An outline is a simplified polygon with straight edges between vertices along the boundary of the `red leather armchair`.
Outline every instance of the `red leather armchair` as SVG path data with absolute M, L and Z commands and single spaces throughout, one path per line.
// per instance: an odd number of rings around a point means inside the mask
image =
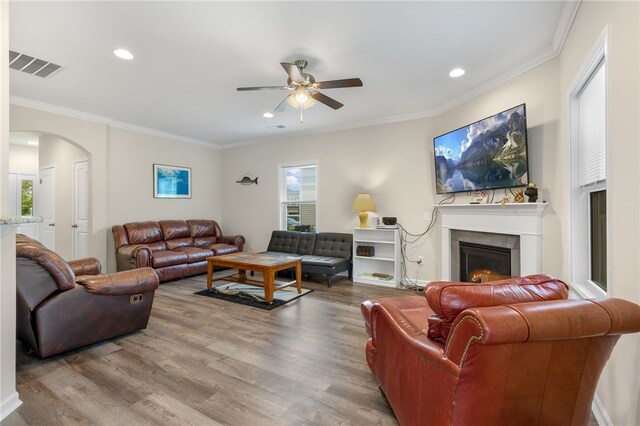
M 141 329 L 146 328 L 152 306 L 155 290 L 158 286 L 158 278 L 152 268 L 146 268 L 106 275 L 100 274 L 100 263 L 94 257 L 67 262 L 37 241 L 23 235 L 17 235 L 16 241 L 17 338 L 43 358 Z
M 438 282 L 427 285 L 424 298 L 415 296 L 369 300 L 361 305 L 370 338 L 366 347 L 366 358 L 401 425 L 501 425 L 505 424 L 586 425 L 599 376 L 621 334 L 640 332 L 640 306 L 618 299 L 567 300 L 567 285 L 548 276 L 539 275 L 484 284 Z

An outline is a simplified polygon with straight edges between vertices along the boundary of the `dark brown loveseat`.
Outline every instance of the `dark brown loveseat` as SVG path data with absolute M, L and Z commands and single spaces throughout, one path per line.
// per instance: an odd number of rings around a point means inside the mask
M 41 357 L 46 357 L 146 328 L 151 311 L 155 290 L 158 286 L 158 279 L 152 268 L 147 268 L 105 275 L 100 273 L 100 262 L 94 258 L 66 261 L 37 241 L 19 234 L 16 239 L 17 338 Z
M 131 223 L 112 226 L 115 241 L 117 270 L 120 271 L 144 267 L 153 267 L 161 282 L 184 277 L 206 273 L 207 267 L 206 258 L 212 256 L 233 253 L 242 251 L 245 241 L 242 235 L 224 236 L 218 223 L 212 220 L 163 220 Z

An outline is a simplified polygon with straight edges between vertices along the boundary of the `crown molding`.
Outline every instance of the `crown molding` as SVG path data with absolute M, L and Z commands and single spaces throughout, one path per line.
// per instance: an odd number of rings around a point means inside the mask
M 581 0 L 576 0 L 574 1 L 568 1 L 563 3 L 563 7 L 554 36 L 552 44 L 553 50 L 559 53 L 562 49 L 581 3 Z
M 202 146 L 214 149 L 220 149 L 220 146 L 217 144 L 157 130 L 111 119 L 111 118 L 55 105 L 16 96 L 10 96 L 10 104 L 29 108 L 51 113 L 84 120 L 106 125 L 111 127 L 118 128 L 174 141 Z

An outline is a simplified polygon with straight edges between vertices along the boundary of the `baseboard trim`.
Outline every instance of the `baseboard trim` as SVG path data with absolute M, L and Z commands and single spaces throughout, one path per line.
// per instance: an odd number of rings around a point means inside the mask
M 597 395 L 595 395 L 592 404 L 592 411 L 594 415 L 599 426 L 613 426 L 613 424 L 605 409 L 604 405 Z
M 0 421 L 2 420 L 10 414 L 22 404 L 22 402 L 19 398 L 18 392 L 14 392 L 14 393 L 4 400 L 0 405 Z

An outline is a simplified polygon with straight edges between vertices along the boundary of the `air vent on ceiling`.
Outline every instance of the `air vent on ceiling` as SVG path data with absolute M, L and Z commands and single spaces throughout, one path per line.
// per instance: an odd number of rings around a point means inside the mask
M 41 59 L 11 50 L 10 51 L 10 68 L 16 70 L 40 77 L 45 78 L 50 76 L 54 73 L 62 68 L 60 65 Z

